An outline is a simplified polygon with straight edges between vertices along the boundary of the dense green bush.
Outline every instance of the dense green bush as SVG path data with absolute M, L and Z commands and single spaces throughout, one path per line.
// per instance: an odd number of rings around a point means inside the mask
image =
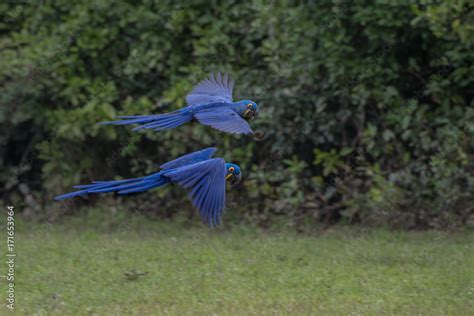
M 25 211 L 25 216 L 51 216 L 59 211 L 51 200 L 54 195 L 68 191 L 72 185 L 93 180 L 135 176 L 156 171 L 158 163 L 205 146 L 217 145 L 221 156 L 241 164 L 246 182 L 236 191 L 230 192 L 228 220 L 245 218 L 264 225 L 280 219 L 291 219 L 295 225 L 309 221 L 335 222 L 339 220 L 406 227 L 436 227 L 464 224 L 472 220 L 474 191 L 473 156 L 474 109 L 472 100 L 474 81 L 474 5 L 469 1 L 420 1 L 416 4 L 400 0 L 382 4 L 360 1 L 323 1 L 295 4 L 277 1 L 256 1 L 251 3 L 195 1 L 191 4 L 178 5 L 171 1 L 97 1 L 92 2 L 48 1 L 1 4 L 0 44 L 1 122 L 4 131 L 0 137 L 2 155 L 0 176 L 3 194 Z M 254 137 L 226 135 L 198 125 L 188 125 L 162 133 L 134 134 L 126 128 L 103 127 L 95 124 L 121 114 L 142 114 L 164 112 L 184 106 L 184 97 L 193 85 L 212 71 L 229 71 L 236 80 L 235 98 L 251 98 L 260 104 L 261 114 L 252 124 L 257 133 Z M 180 189 L 171 188 L 128 199 L 101 196 L 101 204 L 113 206 L 121 204 L 160 216 L 171 216 L 178 207 L 190 209 Z M 92 205 L 97 200 L 93 196 L 89 201 L 71 202 L 59 210 L 73 212 L 76 205 Z

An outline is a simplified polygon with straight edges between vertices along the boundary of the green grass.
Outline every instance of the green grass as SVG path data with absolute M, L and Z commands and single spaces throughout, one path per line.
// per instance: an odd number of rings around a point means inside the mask
M 115 222 L 96 225 L 86 218 L 67 218 L 64 223 L 42 228 L 37 224 L 20 223 L 16 233 L 16 311 L 25 314 L 118 314 L 235 315 L 289 314 L 296 315 L 471 315 L 474 308 L 474 233 L 445 234 L 438 232 L 415 232 L 407 233 L 376 230 L 365 232 L 360 229 L 342 227 L 311 235 L 259 231 L 254 229 L 235 227 L 210 230 L 203 227 L 140 220 L 125 222 L 118 227 Z

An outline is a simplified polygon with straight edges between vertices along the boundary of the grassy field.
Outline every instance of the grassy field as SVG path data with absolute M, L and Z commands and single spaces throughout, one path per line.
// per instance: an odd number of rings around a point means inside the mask
M 65 315 L 72 314 L 91 315 L 114 314 L 239 315 L 285 314 L 300 315 L 471 315 L 474 309 L 474 233 L 412 232 L 408 233 L 377 230 L 366 232 L 357 228 L 338 227 L 315 234 L 302 234 L 237 227 L 210 230 L 203 227 L 132 219 L 119 224 L 105 221 L 99 225 L 86 217 L 65 219 L 63 223 L 45 226 L 19 223 L 16 234 L 16 312 L 23 314 Z

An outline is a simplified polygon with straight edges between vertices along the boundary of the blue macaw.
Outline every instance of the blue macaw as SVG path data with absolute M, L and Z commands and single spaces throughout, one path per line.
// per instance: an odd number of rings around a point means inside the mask
M 189 154 L 185 155 L 164 164 L 160 166 L 161 170 L 159 172 L 139 178 L 113 181 L 95 181 L 91 184 L 73 186 L 81 190 L 58 196 L 53 199 L 58 201 L 78 196 L 97 193 L 114 192 L 123 195 L 142 192 L 171 183 L 177 183 L 183 187 L 188 191 L 193 203 L 199 210 L 202 221 L 211 226 L 219 225 L 221 215 L 224 211 L 226 182 L 227 180 L 233 186 L 241 182 L 242 173 L 239 166 L 235 164 L 225 162 L 223 158 L 211 158 L 217 148 L 208 148 Z
M 212 73 L 209 79 L 205 79 L 198 83 L 187 96 L 186 99 L 188 106 L 170 113 L 153 115 L 121 116 L 116 117 L 122 120 L 99 123 L 104 124 L 123 125 L 140 124 L 132 130 L 152 129 L 158 131 L 177 127 L 194 119 L 203 124 L 225 132 L 239 134 L 252 134 L 253 132 L 246 120 L 251 120 L 258 115 L 258 107 L 256 103 L 250 100 L 242 100 L 233 102 L 232 97 L 232 93 L 234 82 L 228 78 L 227 73 L 222 76 L 219 72 L 215 77 Z

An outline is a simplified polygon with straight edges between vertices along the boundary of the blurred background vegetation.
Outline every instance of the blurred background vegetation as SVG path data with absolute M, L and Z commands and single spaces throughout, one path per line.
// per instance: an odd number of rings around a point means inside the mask
M 340 221 L 405 228 L 441 228 L 474 224 L 474 140 L 474 4 L 468 0 L 440 1 L 318 1 L 314 3 L 299 1 L 195 1 L 181 5 L 173 1 L 44 1 L 1 2 L 0 43 L 0 120 L 3 131 L 0 135 L 0 189 L 4 200 L 15 204 L 26 219 L 44 219 L 75 213 L 83 207 L 99 206 L 112 210 L 120 206 L 157 218 L 171 218 L 178 214 L 198 218 L 181 188 L 172 187 L 129 198 L 107 195 L 80 199 L 64 204 L 54 203 L 51 197 L 71 190 L 72 185 L 91 181 L 138 176 L 157 171 L 159 164 L 178 156 L 208 146 L 218 146 L 220 156 L 240 164 L 244 171 L 244 184 L 229 193 L 225 222 L 253 222 L 264 227 L 283 221 L 296 228 L 317 223 L 332 224 Z M 211 72 L 230 72 L 236 81 L 234 97 L 252 99 L 259 104 L 262 113 L 252 124 L 255 137 L 227 135 L 202 126 L 189 124 L 167 132 L 138 134 L 125 127 L 98 126 L 97 122 L 111 120 L 117 115 L 162 113 L 182 107 L 192 86 Z

